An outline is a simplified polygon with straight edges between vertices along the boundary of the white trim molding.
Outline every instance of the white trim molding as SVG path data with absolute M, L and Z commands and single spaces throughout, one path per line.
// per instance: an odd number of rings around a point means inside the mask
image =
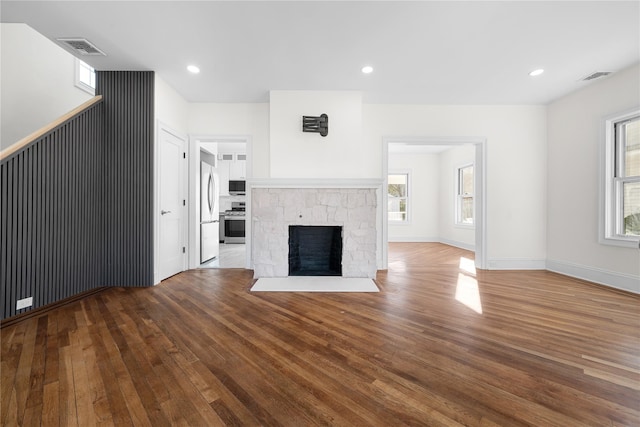
M 625 274 L 606 270 L 598 268 L 555 260 L 547 260 L 546 265 L 546 269 L 550 271 L 579 279 L 635 293 L 640 295 L 640 276 Z

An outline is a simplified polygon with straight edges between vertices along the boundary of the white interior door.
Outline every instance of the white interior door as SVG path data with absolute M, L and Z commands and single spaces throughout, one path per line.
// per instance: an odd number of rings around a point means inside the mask
M 161 128 L 159 132 L 159 203 L 160 207 L 159 226 L 159 279 L 162 280 L 184 270 L 186 261 L 185 248 L 186 205 L 185 201 L 184 178 L 186 163 L 184 156 L 185 141 Z

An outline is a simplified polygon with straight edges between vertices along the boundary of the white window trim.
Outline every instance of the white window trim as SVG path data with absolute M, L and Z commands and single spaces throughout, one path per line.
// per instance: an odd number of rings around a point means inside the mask
M 407 203 L 407 219 L 403 221 L 401 220 L 389 220 L 387 212 L 387 220 L 388 224 L 395 226 L 402 226 L 411 225 L 412 217 L 412 201 L 411 203 L 412 195 L 412 171 L 409 169 L 404 169 L 400 170 L 392 170 L 388 171 L 387 178 L 387 187 L 384 189 L 387 194 L 387 201 L 388 199 L 388 175 L 407 175 L 407 197 L 406 195 Z
M 74 66 L 75 74 L 74 72 L 75 80 L 75 86 L 84 91 L 90 94 L 95 96 L 95 88 L 85 83 L 80 80 L 80 69 L 82 61 L 78 58 L 74 58 Z
M 475 166 L 473 162 L 463 164 L 454 168 L 454 227 L 458 228 L 471 229 L 475 229 L 476 213 L 476 206 L 475 190 L 476 186 L 475 179 Z M 461 203 L 459 191 L 460 185 L 460 170 L 469 166 L 473 166 L 473 176 L 474 182 L 473 191 L 471 195 L 473 199 L 473 223 L 465 223 L 460 221 L 460 215 Z
M 640 242 L 640 238 L 636 236 L 624 236 L 620 234 L 620 230 L 616 229 L 616 222 L 615 218 L 616 214 L 621 208 L 617 204 L 623 199 L 616 194 L 620 186 L 618 183 L 619 179 L 615 178 L 616 152 L 615 124 L 629 119 L 640 114 L 640 105 L 632 109 L 606 117 L 603 121 L 604 134 L 602 139 L 601 162 L 600 216 L 599 227 L 599 243 L 609 245 L 624 247 L 635 248 L 639 247 Z

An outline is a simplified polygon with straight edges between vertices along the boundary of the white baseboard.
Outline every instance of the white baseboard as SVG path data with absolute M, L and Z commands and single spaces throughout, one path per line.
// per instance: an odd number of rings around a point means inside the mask
M 639 294 L 640 294 L 640 276 L 629 275 L 592 267 L 570 263 L 562 261 L 546 260 L 546 269 L 558 273 L 568 276 L 584 280 Z
M 456 247 L 470 251 L 475 252 L 475 245 L 457 241 L 442 238 L 438 240 L 441 243 Z
M 435 243 L 440 242 L 440 239 L 432 237 L 400 236 L 389 236 L 388 239 L 389 242 L 396 242 L 419 243 Z
M 526 259 L 512 258 L 508 258 L 504 259 L 488 259 L 488 269 L 491 270 L 546 270 L 546 264 L 545 260 Z
M 433 237 L 426 237 L 404 236 L 389 236 L 388 241 L 391 242 L 397 242 L 420 243 L 440 243 L 452 246 L 471 251 L 475 251 L 475 245 L 469 244 L 462 242 L 441 238 Z

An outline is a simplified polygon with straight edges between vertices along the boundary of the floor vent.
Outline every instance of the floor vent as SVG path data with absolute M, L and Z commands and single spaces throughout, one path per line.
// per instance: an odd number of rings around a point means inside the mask
M 106 56 L 106 54 L 86 39 L 80 38 L 59 38 L 58 41 L 62 44 L 79 54 L 85 56 Z
M 603 77 L 607 76 L 612 73 L 610 72 L 595 72 L 581 79 L 581 81 L 589 81 L 597 79 Z

